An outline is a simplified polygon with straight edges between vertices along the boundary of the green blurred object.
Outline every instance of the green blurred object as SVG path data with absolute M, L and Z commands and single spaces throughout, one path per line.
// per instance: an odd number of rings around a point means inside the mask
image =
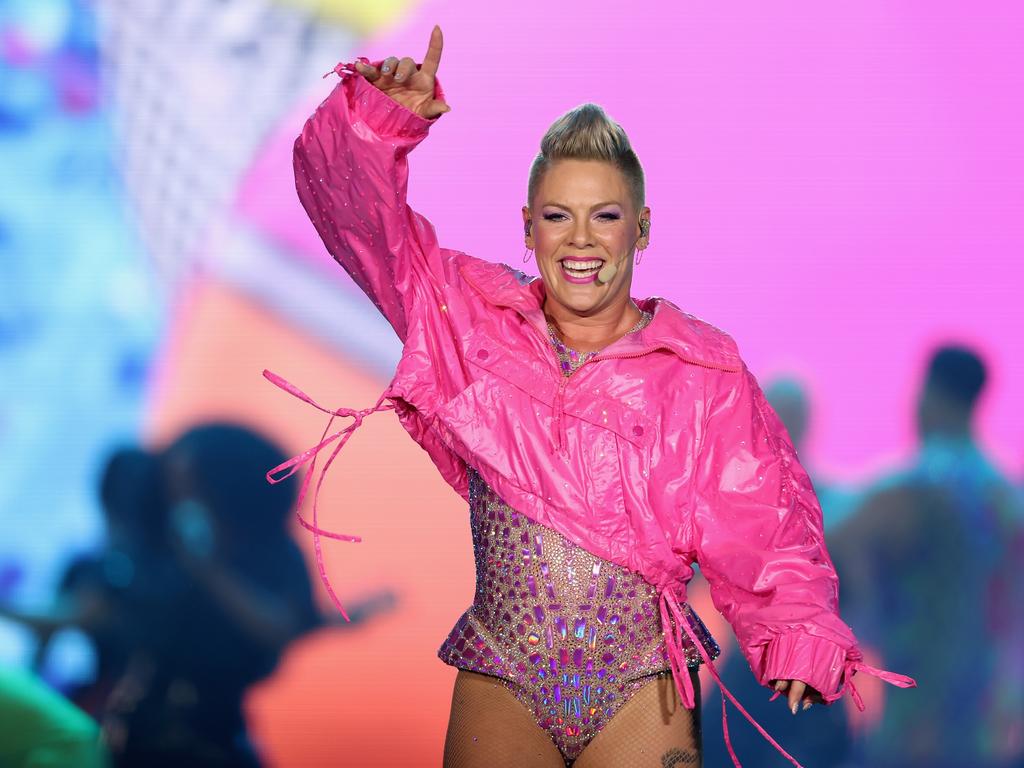
M 99 727 L 93 720 L 38 678 L 23 670 L 11 668 L 0 668 L 0 768 L 106 768 L 109 764 L 104 749 L 99 740 Z

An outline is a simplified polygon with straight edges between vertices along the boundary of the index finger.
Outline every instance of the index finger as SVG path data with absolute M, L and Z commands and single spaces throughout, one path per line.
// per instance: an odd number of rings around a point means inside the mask
M 431 76 L 436 75 L 440 60 L 443 44 L 443 38 L 440 26 L 436 24 L 432 31 L 427 51 L 422 64 L 419 70 Z
M 799 680 L 795 680 L 791 682 L 788 698 L 788 703 L 791 709 L 794 713 L 806 689 L 806 684 Z

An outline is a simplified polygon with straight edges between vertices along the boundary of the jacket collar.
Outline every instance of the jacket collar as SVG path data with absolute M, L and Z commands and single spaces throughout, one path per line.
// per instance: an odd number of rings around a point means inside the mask
M 734 341 L 721 330 L 683 311 L 669 300 L 654 296 L 634 300 L 639 308 L 653 313 L 652 321 L 641 331 L 623 337 L 607 347 L 600 357 L 638 356 L 662 348 L 674 353 L 685 362 L 705 367 L 731 371 L 741 371 L 742 363 Z M 542 308 L 546 296 L 543 280 L 508 266 L 470 257 L 460 270 L 465 279 L 491 304 L 510 308 L 519 312 L 546 337 L 546 321 Z

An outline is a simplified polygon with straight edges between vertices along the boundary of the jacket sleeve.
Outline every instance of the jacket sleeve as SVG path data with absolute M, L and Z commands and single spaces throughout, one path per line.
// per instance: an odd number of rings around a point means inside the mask
M 294 144 L 294 170 L 298 197 L 329 252 L 380 310 L 405 342 L 411 308 L 418 302 L 431 299 L 442 273 L 441 254 L 431 223 L 407 205 L 408 153 L 426 137 L 430 125 L 436 121 L 421 117 L 382 93 L 349 65 L 339 64 L 335 69 L 343 78 L 307 121 Z M 439 82 L 435 83 L 435 98 L 444 99 Z
M 822 512 L 807 474 L 799 463 L 785 427 L 770 406 L 755 379 L 744 364 L 739 373 L 722 373 L 722 388 L 710 398 L 694 487 L 694 534 L 697 561 L 709 583 L 714 604 L 731 624 L 743 653 L 762 686 L 778 679 L 798 679 L 817 689 L 829 702 L 840 696 L 845 673 L 851 675 L 861 657 L 852 631 L 838 616 L 838 579 L 824 542 Z

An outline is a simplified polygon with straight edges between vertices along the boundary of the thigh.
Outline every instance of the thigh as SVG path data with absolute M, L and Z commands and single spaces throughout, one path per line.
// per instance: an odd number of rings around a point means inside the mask
M 573 768 L 611 768 L 615 766 L 632 766 L 658 768 L 700 768 L 702 761 L 700 710 L 701 703 L 699 681 L 696 670 L 690 670 L 695 692 L 696 705 L 693 710 L 686 709 L 680 701 L 671 674 L 658 675 L 636 692 L 606 724 L 575 762 Z
M 444 768 L 515 768 L 521 766 L 544 768 L 565 768 L 565 761 L 547 734 L 535 721 L 532 713 L 513 693 L 494 677 L 460 670 L 456 678 L 444 750 Z

